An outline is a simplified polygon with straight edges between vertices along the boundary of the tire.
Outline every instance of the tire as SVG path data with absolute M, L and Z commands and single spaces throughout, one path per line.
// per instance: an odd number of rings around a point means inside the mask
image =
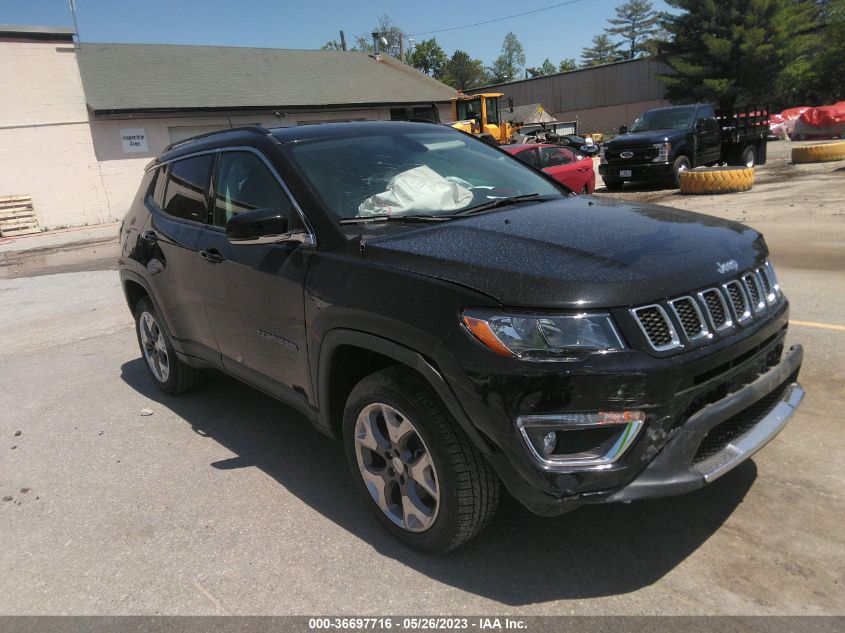
M 494 471 L 457 425 L 432 389 L 419 375 L 407 368 L 399 366 L 381 370 L 361 380 L 353 389 L 347 401 L 343 421 L 343 438 L 347 459 L 356 485 L 371 510 L 393 536 L 413 548 L 432 553 L 444 553 L 465 543 L 485 527 L 495 513 L 500 498 L 500 483 Z
M 680 175 L 691 168 L 691 163 L 689 158 L 685 155 L 681 155 L 674 162 L 672 174 L 672 185 L 676 188 L 680 188 Z
M 754 169 L 743 167 L 715 167 L 711 168 L 700 168 L 680 173 L 680 189 L 682 194 L 717 194 L 747 191 L 752 188 L 754 180 Z
M 137 303 L 134 311 L 136 335 L 141 353 L 151 377 L 156 386 L 165 393 L 176 395 L 194 389 L 201 383 L 203 375 L 201 370 L 187 365 L 179 360 L 173 349 L 171 342 L 166 332 L 160 328 L 161 319 L 148 297 L 142 297 Z
M 606 188 L 610 191 L 621 191 L 624 185 L 624 181 L 620 180 L 610 179 L 603 179 L 604 184 Z
M 845 142 L 836 142 L 832 143 L 819 144 L 792 148 L 792 161 L 794 164 L 838 161 L 845 159 Z
M 752 168 L 756 165 L 757 155 L 755 148 L 751 144 L 743 150 L 740 162 L 740 166 L 743 166 L 747 168 Z

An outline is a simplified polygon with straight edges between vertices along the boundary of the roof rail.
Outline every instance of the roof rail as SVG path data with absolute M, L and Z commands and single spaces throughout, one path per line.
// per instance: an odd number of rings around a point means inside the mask
M 272 134 L 266 127 L 256 125 L 246 126 L 226 128 L 190 137 L 170 144 L 162 152 L 162 154 L 170 151 L 180 146 L 205 138 L 228 132 L 250 132 L 266 136 Z

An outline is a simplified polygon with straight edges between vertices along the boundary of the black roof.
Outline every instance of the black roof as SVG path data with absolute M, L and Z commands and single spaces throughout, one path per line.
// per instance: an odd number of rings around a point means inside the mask
M 363 136 L 380 133 L 400 128 L 410 131 L 417 129 L 421 131 L 430 130 L 434 122 L 398 121 L 360 121 L 358 122 L 343 122 L 280 128 L 275 128 L 271 130 L 272 135 L 282 143 L 286 143 L 331 137 L 350 136 Z
M 358 136 L 366 136 L 400 128 L 410 131 L 414 130 L 425 131 L 430 130 L 434 122 L 396 121 L 363 121 L 359 122 L 342 122 L 269 129 L 261 126 L 249 126 L 216 131 L 193 137 L 172 144 L 147 166 L 167 161 L 192 153 L 239 145 L 248 146 L 266 145 L 268 141 L 278 144 L 284 144 L 322 138 Z

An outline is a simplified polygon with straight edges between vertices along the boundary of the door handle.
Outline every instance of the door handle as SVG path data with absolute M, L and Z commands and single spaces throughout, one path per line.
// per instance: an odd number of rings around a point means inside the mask
M 589 168 L 585 166 L 586 167 L 582 167 L 578 168 L 579 173 L 580 172 L 584 172 L 588 171 Z
M 220 263 L 224 261 L 224 257 L 215 249 L 204 249 L 199 251 L 199 255 L 204 259 L 210 263 Z
M 141 234 L 141 238 L 145 241 L 151 243 L 156 243 L 158 238 L 156 232 L 152 230 L 148 230 Z

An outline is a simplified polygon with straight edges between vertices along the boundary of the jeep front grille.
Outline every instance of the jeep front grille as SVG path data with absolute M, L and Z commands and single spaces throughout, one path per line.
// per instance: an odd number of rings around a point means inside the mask
M 682 329 L 688 339 L 692 341 L 700 338 L 706 336 L 709 332 L 700 309 L 692 297 L 686 296 L 671 301 L 670 303 L 676 316 L 681 323 Z
M 741 323 L 747 320 L 751 317 L 750 307 L 746 295 L 738 281 L 732 281 L 725 284 L 724 287 L 730 300 L 737 322 Z
M 751 300 L 751 306 L 755 313 L 764 309 L 766 304 L 763 295 L 761 284 L 755 272 L 750 272 L 743 276 L 743 280 L 749 296 Z
M 645 306 L 632 310 L 636 320 L 652 347 L 659 352 L 675 348 L 679 345 L 679 340 L 676 332 L 665 310 L 659 304 Z
M 698 294 L 704 305 L 712 327 L 716 331 L 722 331 L 732 327 L 733 323 L 730 317 L 728 306 L 722 293 L 716 288 L 710 288 Z
M 629 310 L 653 351 L 665 352 L 683 346 L 682 339 L 691 343 L 714 338 L 714 333 L 727 333 L 737 325 L 744 325 L 757 316 L 762 317 L 769 307 L 778 303 L 782 295 L 772 268 L 768 261 L 762 266 L 744 273 L 738 278 L 727 281 L 720 287 L 710 287 L 693 294 L 681 296 L 662 302 L 642 306 Z

